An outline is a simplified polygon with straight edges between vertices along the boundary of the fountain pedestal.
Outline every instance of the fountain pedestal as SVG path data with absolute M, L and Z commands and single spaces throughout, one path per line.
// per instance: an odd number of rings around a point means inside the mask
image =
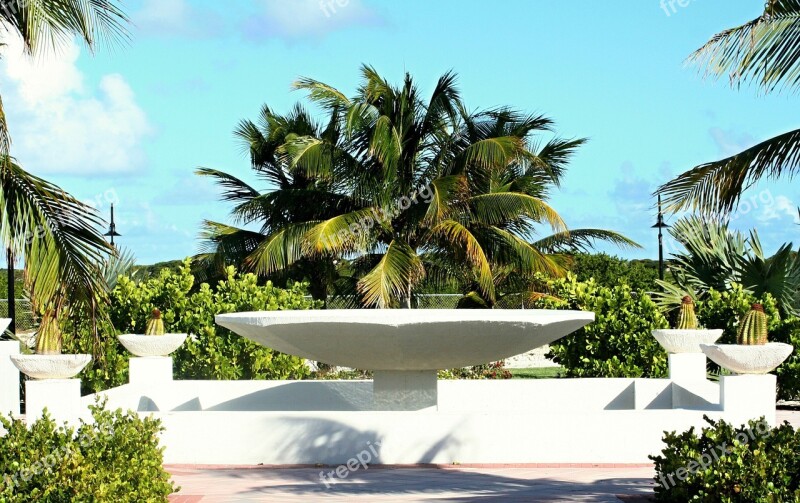
M 83 409 L 81 405 L 81 379 L 45 379 L 41 380 L 26 380 L 26 419 L 29 424 L 33 421 L 42 416 L 45 407 L 51 418 L 60 423 L 64 421 L 73 422 L 79 418 Z
M 735 424 L 745 423 L 751 419 L 757 419 L 761 416 L 765 416 L 767 422 L 774 426 L 776 422 L 776 402 L 777 376 L 773 374 L 765 374 L 763 375 L 729 375 L 720 377 L 720 402 L 722 409 L 726 414 L 726 420 Z
M 373 402 L 374 410 L 383 411 L 412 411 L 437 410 L 438 402 L 437 371 L 433 370 L 409 371 L 397 371 L 375 370 L 374 374 L 373 387 Z
M 670 379 L 677 382 L 688 382 L 705 381 L 707 378 L 707 372 L 706 368 L 707 360 L 706 355 L 702 353 L 677 353 L 668 355 L 669 375 Z
M 171 357 L 153 356 L 147 357 L 133 357 L 129 359 L 129 384 L 142 384 L 144 385 L 158 383 L 169 382 L 173 380 L 173 361 Z

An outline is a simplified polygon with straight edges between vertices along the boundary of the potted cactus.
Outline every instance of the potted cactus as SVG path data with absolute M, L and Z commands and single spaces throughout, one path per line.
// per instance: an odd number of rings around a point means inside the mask
M 751 308 L 740 321 L 737 331 L 737 344 L 714 344 L 702 346 L 703 352 L 713 361 L 722 367 L 736 374 L 766 374 L 778 367 L 793 352 L 793 348 L 790 344 L 768 342 L 768 320 L 762 304 L 752 304 Z
M 77 375 L 91 360 L 91 354 L 61 354 L 63 341 L 62 334 L 58 321 L 57 310 L 49 308 L 44 311 L 35 339 L 35 354 L 19 354 L 10 356 L 13 363 L 23 374 L 35 379 L 69 379 Z
M 153 309 L 147 322 L 144 334 L 129 334 L 119 335 L 118 339 L 127 350 L 136 356 L 145 357 L 159 357 L 168 356 L 182 345 L 188 334 L 180 333 L 166 333 L 161 311 L 158 309 Z
M 693 299 L 687 295 L 682 298 L 680 307 L 678 311 L 676 324 L 674 329 L 659 329 L 651 331 L 654 337 L 668 353 L 702 353 L 701 344 L 714 344 L 722 335 L 723 329 L 708 329 L 700 328 L 695 312 Z

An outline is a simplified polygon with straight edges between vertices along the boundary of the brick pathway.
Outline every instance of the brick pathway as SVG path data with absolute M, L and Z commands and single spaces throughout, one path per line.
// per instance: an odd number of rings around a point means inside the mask
M 346 479 L 324 485 L 319 476 L 320 468 L 250 468 L 216 469 L 180 466 L 167 466 L 181 490 L 169 500 L 174 503 L 263 502 L 424 502 L 477 502 L 481 503 L 548 502 L 568 501 L 577 502 L 644 502 L 653 493 L 653 467 L 535 468 L 373 468 L 353 472 Z

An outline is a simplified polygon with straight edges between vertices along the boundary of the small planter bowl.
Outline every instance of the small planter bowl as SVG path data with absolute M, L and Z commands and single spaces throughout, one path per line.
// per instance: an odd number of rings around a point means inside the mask
M 701 345 L 707 345 L 714 344 L 723 334 L 723 329 L 659 329 L 651 331 L 653 336 L 668 353 L 702 353 Z
M 179 348 L 187 338 L 187 334 L 183 333 L 179 334 L 150 335 L 130 334 L 119 335 L 118 338 L 122 345 L 131 353 L 136 356 L 143 357 L 156 357 L 167 356 Z
M 19 354 L 15 355 L 9 355 L 12 362 L 22 373 L 34 379 L 70 379 L 76 376 L 92 359 L 91 355 L 85 354 L 43 355 L 26 355 Z
M 794 348 L 788 344 L 774 342 L 761 345 L 715 344 L 701 346 L 707 357 L 722 367 L 737 374 L 767 374 L 784 362 L 792 352 Z

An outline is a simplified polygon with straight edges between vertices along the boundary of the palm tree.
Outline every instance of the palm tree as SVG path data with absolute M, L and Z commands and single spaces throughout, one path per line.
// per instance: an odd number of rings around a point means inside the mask
M 717 78 L 727 75 L 732 85 L 752 84 L 766 93 L 783 90 L 796 90 L 800 84 L 800 0 L 768 0 L 761 16 L 743 25 L 719 33 L 690 57 L 690 61 L 704 66 L 707 75 Z M 800 173 L 800 130 L 794 130 L 762 142 L 742 152 L 725 159 L 700 165 L 684 173 L 658 189 L 671 209 L 691 208 L 707 212 L 725 213 L 735 207 L 743 191 L 762 178 L 791 177 Z
M 98 290 L 99 284 L 92 263 L 109 250 L 92 225 L 102 222 L 92 209 L 82 204 L 55 186 L 24 171 L 10 155 L 11 141 L 3 107 L 0 99 L 0 183 L 2 187 L 0 202 L 2 225 L 0 236 L 6 255 L 10 280 L 8 289 L 9 317 L 13 318 L 9 330 L 14 331 L 15 294 L 13 277 L 15 258 L 25 258 L 27 280 L 38 304 L 48 312 L 62 308 L 65 299 L 70 298 L 77 303 L 84 300 L 94 305 L 95 296 L 89 293 Z M 100 43 L 111 43 L 127 38 L 125 25 L 129 21 L 116 0 L 9 0 L 2 3 L 0 18 L 6 28 L 20 36 L 26 52 L 33 55 L 42 51 L 55 49 L 62 43 L 78 35 L 92 52 Z
M 288 277 L 309 279 L 311 296 L 315 299 L 325 301 L 329 290 L 337 275 L 336 258 L 332 256 L 307 257 L 302 254 L 298 240 L 311 226 L 305 222 L 323 220 L 356 208 L 350 198 L 343 194 L 346 188 L 336 181 L 323 177 L 311 175 L 293 169 L 284 147 L 286 141 L 299 135 L 332 138 L 336 135 L 335 124 L 330 124 L 324 129 L 314 123 L 307 110 L 298 105 L 288 114 L 283 117 L 264 105 L 257 122 L 245 120 L 236 128 L 235 135 L 249 156 L 256 178 L 275 188 L 263 194 L 241 179 L 218 170 L 203 168 L 197 170 L 198 175 L 213 178 L 224 190 L 222 199 L 236 204 L 231 212 L 234 226 L 205 220 L 202 233 L 204 252 L 195 257 L 195 267 L 203 277 L 213 277 L 223 273 L 226 265 L 233 265 L 262 275 L 282 273 Z M 258 224 L 258 229 L 239 228 L 234 225 L 249 226 Z
M 680 299 L 687 293 L 696 298 L 704 298 L 709 290 L 727 291 L 735 284 L 739 284 L 759 298 L 768 293 L 774 297 L 782 314 L 797 315 L 800 304 L 800 258 L 792 249 L 792 243 L 784 244 L 774 255 L 767 257 L 764 253 L 757 231 L 753 230 L 747 235 L 729 228 L 726 223 L 692 216 L 678 221 L 669 229 L 674 238 L 683 244 L 684 251 L 673 254 L 671 269 L 675 285 L 658 280 L 664 291 L 655 294 L 657 302 L 667 309 L 680 304 Z
M 207 221 L 205 237 L 215 257 L 233 258 L 265 275 L 306 261 L 330 272 L 337 261 L 346 261 L 351 286 L 364 305 L 371 307 L 409 306 L 415 289 L 423 282 L 445 282 L 456 274 L 475 284 L 480 295 L 491 303 L 496 299 L 494 269 L 512 267 L 519 271 L 563 272 L 558 262 L 525 240 L 535 225 L 544 224 L 558 232 L 567 232 L 561 217 L 545 202 L 546 182 L 557 184 L 570 156 L 584 141 L 554 139 L 535 149 L 536 134 L 551 130 L 552 122 L 544 116 L 527 116 L 505 108 L 468 113 L 455 86 L 455 74 L 447 73 L 440 78 L 431 96 L 424 101 L 409 74 L 398 88 L 390 84 L 371 67 L 362 67 L 362 85 L 352 99 L 328 84 L 302 78 L 294 87 L 308 91 L 309 99 L 327 113 L 324 126 L 316 126 L 300 108 L 288 120 L 263 112 L 260 128 L 245 122 L 238 132 L 248 140 L 254 168 L 278 188 L 262 194 L 237 179 L 220 172 L 201 170 L 200 174 L 213 176 L 226 188 L 225 199 L 240 201 L 233 213 L 242 223 L 262 222 L 258 233 Z M 258 167 L 263 163 L 272 167 L 266 171 Z M 329 285 L 336 274 L 328 274 Z M 348 278 L 338 278 L 345 285 Z
M 27 172 L 9 158 L 4 158 L 0 168 L 0 239 L 6 249 L 9 263 L 13 264 L 13 257 L 25 257 L 25 281 L 35 308 L 43 314 L 57 314 L 68 302 L 73 306 L 85 305 L 94 310 L 97 294 L 104 292 L 104 283 L 97 266 L 111 250 L 97 229 L 103 222 L 95 210 L 75 199 L 56 186 Z M 9 297 L 10 306 L 14 297 Z

